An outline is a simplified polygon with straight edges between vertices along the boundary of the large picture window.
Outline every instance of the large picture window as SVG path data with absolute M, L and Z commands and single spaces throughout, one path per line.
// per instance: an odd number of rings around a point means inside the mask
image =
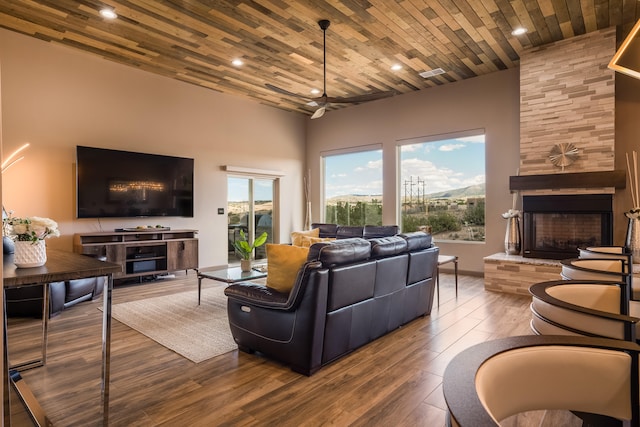
M 323 156 L 324 196 L 324 222 L 345 225 L 382 225 L 382 149 L 371 150 L 337 154 Z
M 468 132 L 463 134 L 436 138 L 427 138 L 408 141 L 399 147 L 400 175 L 399 189 L 401 228 L 404 233 L 429 228 L 436 240 L 470 241 L 485 242 L 485 137 L 483 132 Z

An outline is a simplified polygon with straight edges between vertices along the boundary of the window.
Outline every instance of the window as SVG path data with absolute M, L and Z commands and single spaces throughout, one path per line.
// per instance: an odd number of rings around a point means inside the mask
M 401 226 L 403 233 L 429 228 L 437 240 L 468 241 L 485 241 L 485 134 L 476 131 L 443 138 L 414 140 L 408 141 L 399 147 L 400 173 L 399 191 Z
M 375 150 L 363 151 L 323 156 L 324 196 L 324 222 L 345 225 L 382 225 L 382 150 L 376 148 Z

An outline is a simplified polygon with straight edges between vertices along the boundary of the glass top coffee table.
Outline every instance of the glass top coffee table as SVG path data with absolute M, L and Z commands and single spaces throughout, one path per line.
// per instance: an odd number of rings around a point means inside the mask
M 198 286 L 198 305 L 200 305 L 201 295 L 201 284 L 203 278 L 224 282 L 229 284 L 252 280 L 267 277 L 267 272 L 257 268 L 251 269 L 251 271 L 243 272 L 240 267 L 229 267 L 227 268 L 206 268 L 197 270 Z

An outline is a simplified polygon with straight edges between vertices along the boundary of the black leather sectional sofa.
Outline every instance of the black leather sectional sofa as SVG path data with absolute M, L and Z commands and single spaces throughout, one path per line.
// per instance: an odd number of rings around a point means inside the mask
M 433 245 L 430 234 L 418 232 L 368 239 L 356 237 L 312 244 L 307 261 L 300 270 L 293 288 L 289 293 L 281 293 L 262 285 L 248 282 L 231 285 L 224 291 L 228 298 L 228 313 L 231 331 L 236 342 L 241 350 L 249 353 L 258 352 L 290 366 L 296 372 L 311 375 L 323 366 L 341 357 L 416 318 L 430 314 L 433 301 L 436 271 L 439 248 Z

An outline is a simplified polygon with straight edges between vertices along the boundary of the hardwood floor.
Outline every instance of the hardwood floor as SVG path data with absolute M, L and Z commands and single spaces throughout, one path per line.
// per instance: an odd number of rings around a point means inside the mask
M 169 350 L 117 321 L 113 321 L 111 355 L 110 426 L 162 426 L 265 425 L 444 426 L 446 413 L 441 384 L 445 368 L 454 355 L 473 344 L 500 337 L 529 334 L 529 297 L 484 291 L 482 277 L 459 276 L 459 297 L 455 298 L 452 274 L 441 274 L 441 303 L 436 302 L 430 316 L 418 319 L 322 369 L 311 377 L 302 376 L 273 361 L 236 351 L 196 364 Z M 77 304 L 51 320 L 50 327 L 47 366 L 22 372 L 23 376 L 55 426 L 99 426 L 102 421 L 100 400 L 101 350 L 101 300 Z M 196 289 L 197 283 L 194 273 L 171 280 L 114 288 L 114 303 Z M 25 338 L 38 333 L 36 322 L 12 322 L 10 326 L 10 357 L 13 362 L 26 348 L 20 344 L 27 341 L 33 348 L 34 340 Z M 204 281 L 202 286 L 221 286 L 213 281 Z

